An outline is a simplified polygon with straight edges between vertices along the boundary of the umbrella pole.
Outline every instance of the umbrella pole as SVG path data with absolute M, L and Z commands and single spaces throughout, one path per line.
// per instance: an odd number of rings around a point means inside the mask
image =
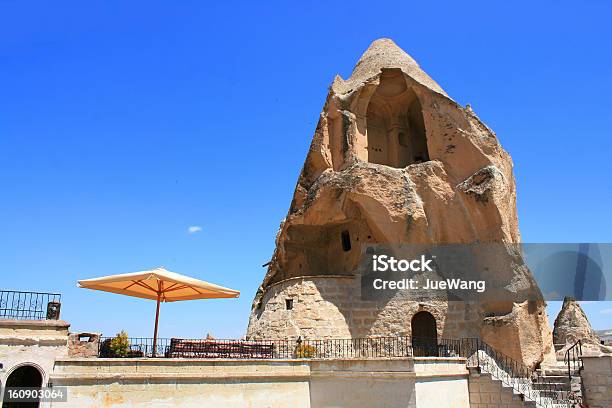
M 159 317 L 160 303 L 161 293 L 158 293 L 157 300 L 156 311 L 155 324 L 154 331 L 153 344 L 152 357 L 156 357 L 157 338 L 158 328 L 158 321 Z

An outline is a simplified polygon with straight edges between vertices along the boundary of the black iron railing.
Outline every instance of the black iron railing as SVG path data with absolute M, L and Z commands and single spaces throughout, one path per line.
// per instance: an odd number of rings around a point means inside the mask
M 416 337 L 411 339 L 411 345 L 413 352 L 413 356 L 418 357 L 466 357 L 462 352 L 462 340 L 446 339 L 442 339 L 422 338 Z
M 290 341 L 282 351 L 288 354 L 295 358 L 324 358 L 335 359 L 342 358 L 358 358 L 405 357 L 412 356 L 412 349 L 409 337 L 401 336 L 396 337 L 379 337 L 363 338 L 341 339 L 302 340 Z
M 120 340 L 115 337 L 101 337 L 99 345 L 99 357 L 106 358 L 114 358 L 125 357 L 129 358 L 144 357 L 153 357 L 153 338 L 127 338 L 127 345 L 122 345 Z M 157 346 L 155 355 L 158 357 L 165 357 L 165 352 L 171 340 L 167 338 L 157 338 Z
M 579 340 L 569 348 L 566 352 L 564 358 L 564 362 L 566 365 L 569 378 L 571 381 L 573 373 L 578 373 L 583 369 L 581 340 Z
M 45 320 L 43 319 L 55 320 L 59 319 L 61 303 L 61 294 L 55 293 L 31 292 L 14 291 L 0 290 L 0 319 L 38 320 Z
M 461 339 L 461 355 L 467 358 L 467 366 L 477 368 L 482 372 L 488 373 L 497 380 L 521 393 L 526 400 L 534 401 L 538 407 L 553 407 L 557 404 L 563 404 L 567 403 L 569 390 L 567 386 L 560 384 L 553 378 L 548 378 L 539 372 L 495 350 L 485 342 L 477 338 Z
M 366 358 L 389 357 L 405 357 L 413 355 L 409 337 L 379 337 L 365 338 L 312 340 L 308 339 L 266 340 L 196 339 L 158 338 L 155 353 L 153 355 L 153 338 L 129 338 L 127 344 L 121 346 L 119 341 L 109 337 L 103 337 L 100 342 L 99 351 L 99 356 L 104 358 L 121 357 L 145 357 L 188 358 L 276 359 L 311 358 Z
M 364 358 L 422 356 L 451 357 L 465 357 L 465 346 L 463 340 L 441 339 L 437 340 L 416 338 L 412 339 L 406 336 L 396 336 L 392 337 L 379 337 L 340 339 L 290 339 L 268 340 L 200 339 L 158 338 L 155 353 L 153 353 L 153 338 L 128 338 L 124 344 L 112 337 L 101 337 L 98 356 L 106 358 L 121 357 L 143 357 L 178 358 L 225 358 L 248 359 L 258 358 L 279 359 L 306 358 Z

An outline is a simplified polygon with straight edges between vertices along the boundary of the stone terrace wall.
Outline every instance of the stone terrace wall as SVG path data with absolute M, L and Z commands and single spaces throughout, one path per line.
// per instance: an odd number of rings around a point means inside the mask
M 61 405 L 66 408 L 111 407 L 200 407 L 205 406 L 242 407 L 353 408 L 383 406 L 389 408 L 430 408 L 434 406 L 451 406 L 457 408 L 468 408 L 467 393 L 467 373 L 464 359 L 457 358 L 441 359 L 420 359 L 282 360 L 250 360 L 142 359 L 67 359 L 59 359 L 51 379 L 56 386 L 68 386 L 68 402 Z
M 171 359 L 58 359 L 52 378 L 54 385 L 68 387 L 68 401 L 61 406 L 67 408 L 132 407 L 229 407 L 286 407 L 309 408 L 308 364 L 300 361 L 262 361 Z

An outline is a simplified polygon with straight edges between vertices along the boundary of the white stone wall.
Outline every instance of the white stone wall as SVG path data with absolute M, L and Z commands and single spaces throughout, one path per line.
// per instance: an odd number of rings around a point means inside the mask
M 461 358 L 448 358 L 423 357 L 415 359 L 416 387 L 415 385 L 416 401 L 416 407 L 442 407 L 465 408 L 470 407 L 469 401 L 468 384 L 468 374 L 465 359 Z
M 341 408 L 376 407 L 403 408 L 415 408 L 417 396 L 415 388 L 416 378 L 412 359 L 397 360 L 325 360 L 313 361 L 309 364 L 311 369 L 310 384 L 310 408 L 334 407 Z
M 70 325 L 65 321 L 45 320 L 33 321 L 27 320 L 0 320 L 0 362 L 4 365 L 0 373 L 0 381 L 3 387 L 8 377 L 13 370 L 23 365 L 31 365 L 37 368 L 43 376 L 43 383 L 46 384 L 54 366 L 55 359 L 67 356 L 68 329 Z

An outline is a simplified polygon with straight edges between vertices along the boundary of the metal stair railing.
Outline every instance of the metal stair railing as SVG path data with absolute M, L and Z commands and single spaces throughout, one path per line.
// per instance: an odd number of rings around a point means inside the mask
M 572 370 L 580 373 L 583 367 L 582 356 L 582 351 L 581 340 L 577 340 L 566 352 L 564 358 L 564 363 L 567 367 L 568 376 L 571 382 L 572 376 Z
M 467 358 L 467 367 L 476 367 L 522 395 L 525 400 L 535 402 L 539 408 L 568 407 L 568 399 L 558 397 L 565 392 L 559 384 L 506 355 L 495 350 L 485 342 L 477 338 L 470 338 L 462 340 L 461 355 Z

